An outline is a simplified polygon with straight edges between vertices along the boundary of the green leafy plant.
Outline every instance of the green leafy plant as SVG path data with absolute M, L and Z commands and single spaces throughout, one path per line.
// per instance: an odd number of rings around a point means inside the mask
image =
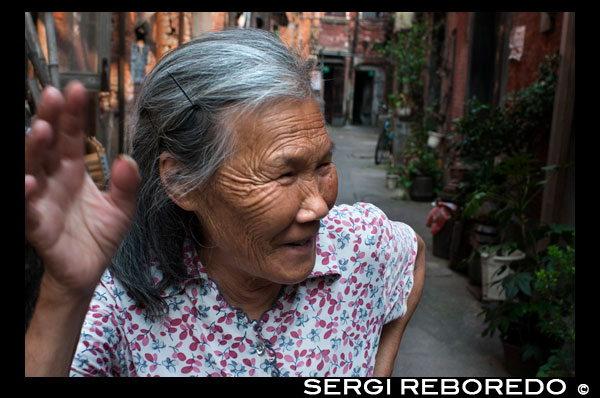
M 536 234 L 549 240 L 550 244 L 540 252 L 541 262 L 537 264 L 526 261 L 520 264 L 515 273 L 506 277 L 501 282 L 506 291 L 506 301 L 489 303 L 483 306 L 483 310 L 480 315 L 484 315 L 485 328 L 481 335 L 492 337 L 498 331 L 502 340 L 523 348 L 523 359 L 533 358 L 541 365 L 537 376 L 569 376 L 574 374 L 574 345 L 575 341 L 574 322 L 575 295 L 574 272 L 574 227 L 570 226 L 551 224 L 537 229 Z
M 466 112 L 462 117 L 453 120 L 453 132 L 448 138 L 451 159 L 451 163 L 459 158 L 467 167 L 467 178 L 459 187 L 457 195 L 453 200 L 459 207 L 459 213 L 463 210 L 466 203 L 472 199 L 472 194 L 483 185 L 493 182 L 493 171 L 498 159 L 506 154 L 527 152 L 531 152 L 540 132 L 549 131 L 551 124 L 555 90 L 557 81 L 556 73 L 559 59 L 558 54 L 549 54 L 538 67 L 538 79 L 529 86 L 507 96 L 501 105 L 492 109 L 489 105 L 482 103 L 476 98 L 472 98 L 465 103 Z
M 442 171 L 439 169 L 437 160 L 438 156 L 427 144 L 427 131 L 423 123 L 412 122 L 412 127 L 405 146 L 403 158 L 399 165 L 400 182 L 403 187 L 408 189 L 412 186 L 413 180 L 416 176 L 429 176 L 433 177 L 434 183 L 434 194 L 443 188 L 441 187 L 442 175 Z
M 555 225 L 545 226 L 540 224 L 534 203 L 540 197 L 548 174 L 568 165 L 540 167 L 539 162 L 531 154 L 514 152 L 504 159 L 491 170 L 489 181 L 471 194 L 463 212 L 468 216 L 472 216 L 486 199 L 492 199 L 499 205 L 490 215 L 500 228 L 500 244 L 482 248 L 492 254 L 505 254 L 517 249 L 526 254 L 525 258 L 510 265 L 512 272 L 496 283 L 501 283 L 506 294 L 506 301 L 485 304 L 481 315 L 485 315 L 483 335 L 493 336 L 497 330 L 504 341 L 522 348 L 523 359 L 532 358 L 548 372 L 556 371 L 556 367 L 565 368 L 573 358 L 560 349 L 564 346 L 569 346 L 571 333 L 563 334 L 566 330 L 564 318 L 574 313 L 574 272 L 574 258 L 571 251 L 562 252 L 559 247 L 569 241 L 569 233 L 574 232 L 573 227 Z M 563 298 L 566 294 L 563 288 L 573 292 L 572 300 Z M 548 247 L 542 250 L 541 243 L 548 239 Z M 500 269 L 500 273 L 505 272 L 506 266 Z
M 374 47 L 387 58 L 388 62 L 394 66 L 393 71 L 394 76 L 399 85 L 403 88 L 400 92 L 389 96 L 389 103 L 392 108 L 399 108 L 410 107 L 413 112 L 422 116 L 423 94 L 423 72 L 427 64 L 427 52 L 429 48 L 426 42 L 427 24 L 423 23 L 413 23 L 409 29 L 399 31 L 395 36 L 383 43 L 379 43 Z M 416 120 L 420 116 L 415 116 Z
M 551 350 L 546 362 L 540 367 L 537 377 L 556 377 L 575 376 L 574 348 L 575 344 L 575 322 L 574 318 L 575 310 L 575 234 L 573 230 L 569 243 L 561 247 L 556 244 L 549 246 L 546 251 L 546 255 L 543 260 L 545 267 L 536 272 L 534 287 L 539 299 L 544 305 L 539 306 L 540 312 L 538 326 L 543 333 L 559 342 L 559 347 Z
M 442 119 L 433 111 L 434 106 L 424 109 L 424 85 L 423 78 L 427 63 L 428 55 L 436 46 L 435 40 L 428 40 L 429 33 L 440 26 L 432 26 L 425 22 L 415 21 L 408 29 L 400 30 L 390 39 L 382 43 L 377 43 L 374 48 L 385 56 L 390 64 L 400 90 L 389 96 L 389 104 L 392 109 L 410 108 L 411 129 L 404 150 L 404 154 L 399 172 L 401 185 L 407 189 L 411 187 L 415 176 L 430 176 L 434 178 L 434 193 L 441 190 L 442 174 L 438 166 L 438 158 L 435 152 L 427 145 L 428 131 L 437 129 Z

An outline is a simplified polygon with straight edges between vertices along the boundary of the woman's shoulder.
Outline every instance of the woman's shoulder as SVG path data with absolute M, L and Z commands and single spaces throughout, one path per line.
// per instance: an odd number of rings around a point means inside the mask
M 326 217 L 322 221 L 323 225 L 337 224 L 343 226 L 350 226 L 357 227 L 369 225 L 381 225 L 389 219 L 382 210 L 376 206 L 370 203 L 361 202 L 357 202 L 351 205 L 345 204 L 337 205 L 331 209 Z
M 345 204 L 333 207 L 326 217 L 321 220 L 320 242 L 322 247 L 327 247 L 329 252 L 351 251 L 356 252 L 360 251 L 378 257 L 374 252 L 385 251 L 387 257 L 392 246 L 395 253 L 401 248 L 402 252 L 407 251 L 416 241 L 415 234 L 412 228 L 403 222 L 390 220 L 380 208 L 370 203 L 358 202 L 351 205 Z
M 96 287 L 90 304 L 90 312 L 111 313 L 118 313 L 129 307 L 134 302 L 123 285 L 113 274 L 110 268 L 103 273 L 100 281 Z

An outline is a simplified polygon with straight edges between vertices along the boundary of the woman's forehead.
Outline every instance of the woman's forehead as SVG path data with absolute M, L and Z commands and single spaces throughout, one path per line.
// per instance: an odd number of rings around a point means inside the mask
M 310 146 L 329 147 L 331 143 L 319 106 L 314 99 L 302 102 L 285 102 L 271 106 L 254 115 L 241 120 L 237 125 L 237 144 L 256 150 L 267 150 L 271 152 L 282 152 L 281 154 L 293 151 L 295 147 Z

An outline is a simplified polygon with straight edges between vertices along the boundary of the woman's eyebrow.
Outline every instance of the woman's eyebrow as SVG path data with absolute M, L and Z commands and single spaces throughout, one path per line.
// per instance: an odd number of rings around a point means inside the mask
M 283 165 L 288 165 L 303 164 L 306 160 L 302 155 L 296 155 L 282 154 L 278 156 L 275 159 Z M 330 156 L 332 156 L 335 151 L 335 143 L 332 141 L 330 141 L 327 151 L 323 152 L 323 155 L 319 159 L 321 161 Z

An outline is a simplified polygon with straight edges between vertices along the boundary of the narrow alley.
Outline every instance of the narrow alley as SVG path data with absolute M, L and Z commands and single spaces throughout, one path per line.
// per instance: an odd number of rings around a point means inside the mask
M 82 98 L 81 130 L 85 132 L 85 169 L 100 192 L 121 185 L 112 165 L 134 158 L 143 172 L 141 193 L 158 196 L 138 200 L 135 227 L 142 236 L 120 247 L 135 250 L 138 257 L 123 254 L 122 273 L 143 278 L 125 284 L 129 299 L 137 305 L 167 305 L 155 292 L 154 262 L 144 265 L 163 249 L 171 257 L 199 230 L 208 241 L 211 230 L 202 217 L 179 223 L 188 208 L 171 199 L 170 170 L 155 167 L 158 159 L 190 160 L 186 173 L 174 173 L 173 184 L 204 181 L 222 161 L 226 144 L 248 136 L 245 126 L 221 130 L 222 113 L 245 103 L 257 104 L 236 115 L 246 122 L 246 113 L 268 111 L 302 87 L 303 108 L 276 109 L 272 114 L 302 115 L 311 124 L 308 99 L 316 99 L 336 149 L 333 155 L 339 182 L 337 204 L 372 203 L 392 220 L 407 223 L 424 239 L 427 249 L 425 285 L 422 297 L 406 329 L 395 362 L 393 377 L 573 377 L 575 368 L 575 12 L 240 12 L 25 12 L 25 56 L 26 216 L 47 215 L 45 211 L 28 210 L 40 187 L 32 175 L 54 162 L 38 161 L 38 146 L 54 151 L 63 145 L 45 147 L 35 132 L 44 90 L 52 86 L 66 94 L 70 82 L 79 81 L 87 93 Z M 258 334 L 250 339 L 259 358 L 237 358 L 219 346 L 221 375 L 263 374 L 330 375 L 324 362 L 301 361 L 303 349 L 276 362 L 277 354 L 262 343 L 275 338 Z M 26 337 L 39 295 L 44 263 L 36 246 L 26 217 L 25 262 L 25 327 Z M 249 252 L 227 239 L 229 251 L 216 244 L 221 256 L 206 254 L 207 261 L 229 257 L 231 269 L 234 276 L 243 261 L 252 269 L 256 255 L 272 258 L 261 247 Z M 262 117 L 265 142 L 277 143 L 288 135 L 286 121 Z M 240 211 L 228 219 L 243 229 L 218 228 L 248 242 L 258 226 L 239 219 Z M 379 134 L 384 124 L 393 135 L 391 146 L 384 143 L 394 161 L 374 161 Z M 282 248 L 308 251 L 311 236 L 281 235 Z M 169 257 L 169 283 L 184 275 L 189 263 Z M 153 352 L 128 367 L 159 369 Z M 426 224 L 429 214 L 444 222 L 453 217 L 436 236 Z M 172 360 L 183 361 L 178 352 L 160 362 L 165 375 L 172 375 Z M 257 313 L 265 298 L 250 302 L 241 294 L 241 303 Z M 209 358 L 193 372 L 215 376 Z M 162 223 L 140 212 L 145 209 L 159 215 L 178 213 L 178 218 L 164 216 Z M 245 278 L 230 277 L 232 293 L 244 292 L 234 285 Z M 182 137 L 180 157 L 170 146 Z M 245 193 L 244 178 L 237 179 L 235 190 Z M 221 224 L 220 211 L 209 209 Z M 160 202 L 164 210 L 144 204 Z M 194 340 L 187 355 L 200 346 Z M 258 167 L 265 163 L 240 159 Z M 104 218 L 101 213 L 89 212 L 90 217 Z M 254 151 L 239 151 L 236 156 L 249 155 Z M 277 336 L 286 343 L 293 335 Z M 276 209 L 268 221 L 278 221 Z M 232 320 L 218 315 L 217 322 Z M 410 186 L 410 195 L 399 187 Z
M 379 128 L 363 126 L 351 126 L 339 127 L 327 126 L 336 146 L 334 158 L 339 178 L 339 191 L 337 203 L 369 202 L 381 208 L 391 219 L 404 222 L 412 227 L 424 240 L 427 246 L 427 273 L 424 292 L 417 309 L 408 325 L 396 359 L 393 376 L 404 377 L 505 377 L 509 375 L 503 364 L 502 346 L 498 338 L 481 337 L 481 333 L 484 327 L 483 318 L 478 316 L 480 304 L 467 289 L 468 278 L 449 269 L 448 261 L 434 256 L 432 236 L 426 224 L 427 215 L 432 208 L 431 202 L 418 202 L 400 199 L 401 191 L 385 188 L 385 166 L 373 164 L 374 151 Z

